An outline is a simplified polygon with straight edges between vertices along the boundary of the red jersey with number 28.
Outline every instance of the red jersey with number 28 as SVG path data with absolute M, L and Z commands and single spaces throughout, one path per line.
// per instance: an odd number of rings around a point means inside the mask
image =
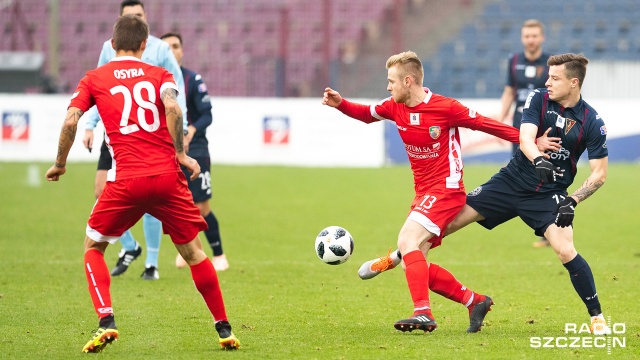
M 519 142 L 519 131 L 513 127 L 483 116 L 464 106 L 457 100 L 433 93 L 425 88 L 427 95 L 423 102 L 413 107 L 409 107 L 402 103 L 397 103 L 390 97 L 375 105 L 369 106 L 351 103 L 343 99 L 338 109 L 350 116 L 367 123 L 386 119 L 394 121 L 405 146 L 414 176 L 415 190 L 417 194 L 424 194 L 428 191 L 450 189 L 465 190 L 462 178 L 463 165 L 458 127 L 464 127 L 485 132 L 515 143 Z
M 113 159 L 112 167 L 107 176 L 107 181 L 115 181 L 121 179 L 149 176 L 181 171 L 179 167 L 174 146 L 167 126 L 164 106 L 159 95 L 167 88 L 179 90 L 172 75 L 164 68 L 147 64 L 134 57 L 123 56 L 116 58 L 104 65 L 88 72 L 80 82 L 72 97 L 69 107 L 76 107 L 85 112 L 95 104 L 102 119 L 106 132 L 105 139 Z

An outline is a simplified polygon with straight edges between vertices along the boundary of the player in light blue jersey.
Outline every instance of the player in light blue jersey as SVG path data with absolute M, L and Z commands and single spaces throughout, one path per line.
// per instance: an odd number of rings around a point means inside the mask
M 142 55 L 142 61 L 154 65 L 163 67 L 172 73 L 179 87 L 178 102 L 185 119 L 183 126 L 186 131 L 187 112 L 184 81 L 180 67 L 168 45 L 159 38 L 149 35 L 146 45 L 146 49 Z M 162 227 L 160 221 L 146 213 L 143 218 L 144 231 L 147 248 L 146 267 L 141 277 L 146 280 L 159 280 L 158 265 L 158 255 L 162 234 Z M 142 249 L 128 229 L 120 239 L 123 247 L 119 254 L 117 263 L 110 275 L 116 276 L 125 272 L 132 261 L 142 254 Z M 100 156 L 95 180 L 94 191 L 96 198 L 100 196 L 106 184 L 108 170 L 112 168 L 112 156 L 103 140 L 100 152 Z M 94 106 L 87 114 L 86 130 L 83 141 L 84 145 L 91 151 L 93 146 L 93 131 L 100 118 L 98 112 Z M 120 16 L 129 14 L 137 16 L 146 21 L 144 5 L 140 0 L 124 0 L 120 5 Z M 99 59 L 98 66 L 102 66 L 115 58 L 115 51 L 111 44 L 111 40 L 107 40 L 103 45 Z

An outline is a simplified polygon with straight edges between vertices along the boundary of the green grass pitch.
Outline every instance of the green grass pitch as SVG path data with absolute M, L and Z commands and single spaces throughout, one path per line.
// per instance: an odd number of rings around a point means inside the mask
M 533 349 L 530 337 L 592 337 L 588 334 L 564 334 L 565 323 L 587 323 L 588 316 L 565 271 L 551 249 L 535 249 L 530 245 L 537 238 L 518 218 L 490 232 L 475 224 L 445 239 L 443 246 L 431 252 L 429 260 L 449 269 L 464 285 L 493 297 L 496 303 L 481 333 L 467 335 L 468 317 L 466 308 L 432 293 L 431 301 L 439 328 L 433 333 L 396 333 L 392 323 L 411 314 L 412 306 L 403 272 L 398 268 L 366 282 L 356 276 L 361 262 L 384 254 L 389 247 L 395 247 L 397 233 L 404 220 L 413 196 L 411 172 L 406 166 L 377 169 L 335 169 L 213 166 L 213 208 L 220 222 L 224 248 L 232 267 L 219 275 L 231 323 L 243 346 L 236 353 L 219 351 L 211 317 L 193 285 L 188 270 L 174 268 L 175 250 L 165 235 L 160 253 L 160 280 L 152 283 L 140 279 L 145 260 L 137 259 L 125 275 L 112 279 L 112 298 L 121 339 L 107 347 L 101 358 L 136 359 L 457 359 L 495 358 L 512 359 L 607 358 L 640 358 L 640 246 L 638 240 L 638 165 L 611 164 L 606 185 L 576 210 L 575 245 L 593 270 L 605 316 L 611 316 L 612 322 L 625 324 L 625 334 L 616 334 L 626 347 L 599 348 L 573 347 Z M 86 221 L 93 205 L 94 164 L 70 164 L 60 183 L 48 183 L 42 179 L 49 164 L 0 163 L 0 359 L 69 359 L 90 357 L 80 351 L 97 325 L 82 266 L 82 245 Z M 313 253 L 316 233 L 329 225 L 343 225 L 355 238 L 355 251 L 349 262 L 339 266 L 326 266 Z M 466 190 L 472 190 L 498 170 L 497 164 L 465 167 Z M 120 244 L 108 248 L 106 257 L 109 268 L 114 265 Z M 584 181 L 590 170 L 583 166 L 571 191 Z M 141 223 L 132 230 L 144 247 Z

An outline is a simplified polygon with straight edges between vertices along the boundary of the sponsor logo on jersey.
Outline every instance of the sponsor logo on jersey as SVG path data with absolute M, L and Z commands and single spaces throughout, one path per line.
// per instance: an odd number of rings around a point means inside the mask
M 571 153 L 566 148 L 562 147 L 561 149 L 556 152 L 554 151 L 548 150 L 544 152 L 549 155 L 552 160 L 565 160 L 569 158 Z
M 600 131 L 601 135 L 607 135 L 607 131 L 606 126 L 605 127 L 604 125 L 600 127 Z
M 605 141 L 602 146 L 602 148 L 607 149 L 607 145 L 606 141 Z
M 528 78 L 534 78 L 536 75 L 537 71 L 535 66 L 525 66 L 524 72 L 524 76 Z
M 405 145 L 406 150 L 409 157 L 417 159 L 421 159 L 434 158 L 439 157 L 439 151 L 440 143 L 435 143 L 431 146 L 418 146 L 406 144 Z
M 198 92 L 200 93 L 204 93 L 208 91 L 207 87 L 205 83 L 202 83 L 198 85 Z
M 25 111 L 5 111 L 2 115 L 2 140 L 21 141 L 29 141 L 29 125 L 30 119 L 29 112 Z
M 72 99 L 76 98 L 79 94 L 79 91 L 74 93 L 73 94 L 71 98 Z
M 469 117 L 472 118 L 476 118 L 476 114 L 477 114 L 475 110 L 469 109 Z
M 420 113 L 410 113 L 410 124 L 413 125 L 420 125 Z
M 407 129 L 406 127 L 402 127 L 402 126 L 396 124 L 397 128 L 401 131 L 406 131 Z
M 565 118 L 559 115 L 558 114 L 556 121 L 555 127 L 556 125 L 556 127 L 561 129 L 565 127 Z
M 436 139 L 440 136 L 441 132 L 441 130 L 440 126 L 433 126 L 429 127 L 429 133 L 431 137 L 431 138 Z
M 290 129 L 289 124 L 289 120 L 288 116 L 265 116 L 263 120 L 263 140 L 264 144 L 277 145 L 283 145 L 288 144 L 289 140 L 289 135 Z
M 575 125 L 576 121 L 572 119 L 568 118 L 566 118 L 566 124 L 565 131 L 565 135 L 567 135 L 574 125 Z

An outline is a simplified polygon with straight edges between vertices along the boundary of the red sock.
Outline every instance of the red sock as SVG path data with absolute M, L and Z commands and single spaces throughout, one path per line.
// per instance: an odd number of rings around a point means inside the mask
M 467 307 L 472 304 L 484 300 L 484 296 L 475 293 L 471 290 L 467 288 L 455 278 L 453 274 L 446 269 L 434 263 L 429 263 L 429 288 L 436 293 L 449 299 L 467 306 Z
M 422 314 L 426 314 L 433 318 L 430 307 L 429 294 L 429 274 L 427 262 L 422 252 L 418 250 L 414 250 L 402 256 L 406 267 L 405 274 L 412 299 L 414 303 L 414 315 Z
M 98 250 L 94 249 L 90 249 L 85 252 L 84 261 L 84 267 L 88 282 L 88 287 L 95 310 L 99 317 L 100 318 L 113 314 L 110 292 L 110 274 L 107 266 L 104 260 L 104 254 Z
M 193 280 L 196 288 L 201 294 L 215 321 L 227 320 L 227 317 L 217 274 L 210 260 L 206 258 L 205 260 L 196 265 L 190 266 Z

